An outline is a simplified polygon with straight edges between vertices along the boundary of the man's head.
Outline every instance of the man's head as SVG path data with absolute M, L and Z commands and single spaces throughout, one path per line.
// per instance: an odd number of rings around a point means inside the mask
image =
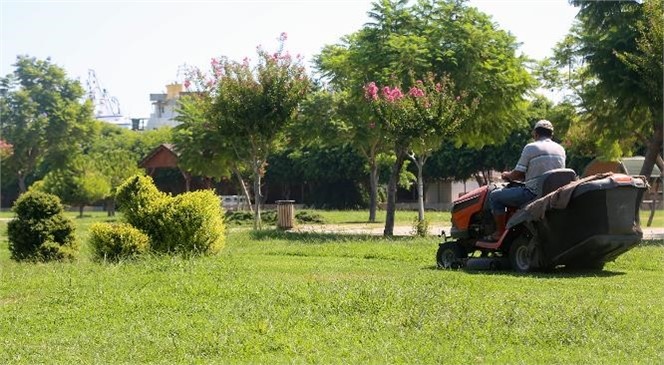
M 533 129 L 533 133 L 536 139 L 537 138 L 551 138 L 553 135 L 553 126 L 551 122 L 547 120 L 543 119 L 538 121 L 535 125 Z

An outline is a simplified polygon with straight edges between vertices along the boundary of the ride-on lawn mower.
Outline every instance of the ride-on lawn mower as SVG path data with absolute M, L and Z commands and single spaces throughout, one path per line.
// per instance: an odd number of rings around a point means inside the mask
M 576 269 L 602 270 L 606 262 L 613 260 L 639 243 L 642 238 L 638 210 L 647 185 L 645 178 L 612 173 L 600 174 L 579 180 L 572 169 L 558 169 L 549 172 L 539 178 L 540 196 L 525 206 L 508 210 L 507 228 L 497 242 L 482 241 L 484 237 L 494 232 L 495 226 L 488 202 L 489 193 L 494 189 L 515 183 L 492 184 L 478 188 L 453 201 L 451 239 L 443 232 L 444 242 L 440 243 L 436 256 L 438 268 L 512 269 L 521 272 L 551 269 L 560 265 Z

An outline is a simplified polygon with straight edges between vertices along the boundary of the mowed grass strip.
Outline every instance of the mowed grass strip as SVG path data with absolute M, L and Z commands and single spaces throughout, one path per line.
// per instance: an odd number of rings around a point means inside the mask
M 434 269 L 435 238 L 386 240 L 378 237 L 291 233 L 268 231 L 257 234 L 240 230 L 230 232 L 225 250 L 218 256 L 185 259 L 179 257 L 157 256 L 114 265 L 93 263 L 85 255 L 76 263 L 27 264 L 10 261 L 4 232 L 0 252 L 0 364 L 66 363 L 529 363 L 607 363 L 642 364 L 662 363 L 664 335 L 661 325 L 664 321 L 664 246 L 660 243 L 647 243 L 625 254 L 600 273 L 556 272 L 548 274 L 520 275 L 508 272 L 443 271 Z M 86 235 L 89 222 L 83 219 L 79 234 Z

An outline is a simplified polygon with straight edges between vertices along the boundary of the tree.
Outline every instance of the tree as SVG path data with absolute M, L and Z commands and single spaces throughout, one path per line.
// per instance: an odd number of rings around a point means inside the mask
M 260 229 L 261 225 L 260 205 L 262 204 L 261 181 L 267 167 L 266 162 L 270 152 L 281 142 L 286 124 L 294 115 L 298 105 L 306 96 L 310 84 L 300 57 L 293 58 L 284 48 L 287 34 L 281 33 L 278 50 L 271 54 L 258 46 L 258 64 L 252 68 L 247 58 L 241 63 L 231 61 L 223 57 L 212 61 L 212 78 L 205 83 L 211 93 L 212 99 L 206 118 L 212 124 L 211 133 L 220 133 L 229 143 L 238 159 L 244 161 L 252 170 L 255 203 L 254 216 L 254 229 Z
M 243 168 L 242 161 L 237 160 L 233 151 L 233 146 L 223 134 L 216 131 L 216 126 L 207 119 L 212 100 L 209 93 L 197 92 L 182 97 L 179 101 L 178 108 L 178 115 L 176 119 L 181 123 L 174 128 L 173 140 L 179 155 L 179 164 L 181 168 L 189 173 L 204 176 L 208 178 L 217 178 L 228 177 L 232 171 L 237 178 L 251 211 L 253 211 L 250 196 L 241 172 Z
M 81 156 L 64 168 L 51 171 L 44 177 L 43 182 L 39 190 L 58 196 L 64 203 L 79 207 L 79 216 L 83 217 L 84 206 L 96 202 L 110 195 L 111 189 L 111 185 L 107 176 L 103 175 L 95 165 L 97 161 L 89 157 L 85 157 Z
M 396 194 L 399 175 L 405 158 L 410 150 L 416 149 L 422 154 L 429 154 L 435 147 L 431 141 L 435 138 L 443 141 L 453 136 L 477 106 L 476 100 L 467 100 L 465 93 L 455 95 L 453 83 L 445 76 L 439 81 L 430 73 L 426 79 L 416 81 L 405 95 L 398 86 L 391 88 L 386 86 L 381 89 L 374 82 L 370 83 L 365 87 L 366 97 L 371 103 L 374 109 L 377 120 L 381 125 L 392 142 L 396 159 L 388 185 L 388 190 L 386 220 L 384 235 L 389 236 L 393 235 L 394 217 L 396 206 Z M 424 221 L 423 210 L 422 160 L 418 165 L 418 190 L 421 210 L 420 221 Z
M 615 157 L 630 153 L 638 142 L 646 146 L 646 158 L 640 173 L 647 176 L 651 174 L 654 163 L 661 160 L 661 151 L 663 139 L 662 82 L 664 31 L 664 16 L 662 10 L 662 0 L 607 2 L 590 2 L 573 0 L 572 4 L 578 7 L 577 23 L 563 42 L 558 45 L 554 66 L 568 68 L 568 79 L 566 85 L 572 85 L 578 107 L 582 110 L 582 126 L 574 127 L 574 133 L 577 137 L 590 136 L 600 154 Z M 587 128 L 586 132 L 579 130 L 580 127 Z
M 309 147 L 316 146 L 334 147 L 340 145 L 352 145 L 366 161 L 368 165 L 369 175 L 369 222 L 375 222 L 378 202 L 379 172 L 379 159 L 381 155 L 390 152 L 388 141 L 384 136 L 380 124 L 373 122 L 371 108 L 362 97 L 358 98 L 347 90 L 328 90 L 324 89 L 310 94 L 309 98 L 303 102 L 296 122 L 290 129 L 290 141 L 298 141 L 301 146 Z
M 466 90 L 469 100 L 475 99 L 479 101 L 474 118 L 462 126 L 453 138 L 456 144 L 465 143 L 480 147 L 487 144 L 502 143 L 512 130 L 523 122 L 526 104 L 524 96 L 534 85 L 534 81 L 524 66 L 526 59 L 515 55 L 517 44 L 513 36 L 497 28 L 490 18 L 474 8 L 465 6 L 463 1 L 444 0 L 422 1 L 409 7 L 407 1 L 383 0 L 373 4 L 370 14 L 372 21 L 360 30 L 343 38 L 341 44 L 325 46 L 315 62 L 318 70 L 334 89 L 348 91 L 357 100 L 361 99 L 363 86 L 372 81 L 382 85 L 401 85 L 406 90 L 430 71 L 439 76 L 447 74 L 458 90 Z M 370 125 L 370 120 L 361 120 L 364 125 Z
M 64 70 L 52 63 L 50 59 L 40 60 L 26 56 L 18 56 L 15 65 L 15 71 L 0 80 L 0 114 L 2 137 L 6 142 L 12 145 L 12 154 L 3 161 L 3 165 L 16 174 L 20 193 L 27 191 L 26 178 L 34 173 L 39 164 L 45 161 L 53 168 L 64 167 L 74 155 L 81 153 L 83 146 L 89 139 L 93 110 L 90 102 L 80 103 L 85 92 L 78 81 L 68 79 Z

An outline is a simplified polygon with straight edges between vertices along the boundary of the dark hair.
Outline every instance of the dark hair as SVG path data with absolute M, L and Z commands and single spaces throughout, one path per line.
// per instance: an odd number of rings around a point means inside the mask
M 535 133 L 540 137 L 551 138 L 553 134 L 553 131 L 549 129 L 538 127 L 540 128 L 535 128 Z

